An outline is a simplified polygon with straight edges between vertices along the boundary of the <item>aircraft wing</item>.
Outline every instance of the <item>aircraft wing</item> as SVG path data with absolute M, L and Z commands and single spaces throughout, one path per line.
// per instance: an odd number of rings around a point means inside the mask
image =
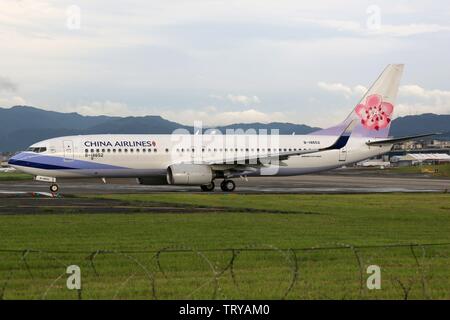
M 355 127 L 358 121 L 354 120 L 349 123 L 340 136 L 336 139 L 334 143 L 326 147 L 322 148 L 281 152 L 270 153 L 261 155 L 249 155 L 238 157 L 228 158 L 217 160 L 213 160 L 206 163 L 211 165 L 234 164 L 259 164 L 268 163 L 272 161 L 278 161 L 285 160 L 292 156 L 295 156 L 315 153 L 323 151 L 330 150 L 340 149 L 346 146 L 354 127 Z
M 429 134 L 425 134 L 410 136 L 408 136 L 397 138 L 388 139 L 375 141 L 370 141 L 366 143 L 367 145 L 372 146 L 382 146 L 402 142 L 419 138 L 427 137 L 442 134 L 440 133 L 427 133 Z

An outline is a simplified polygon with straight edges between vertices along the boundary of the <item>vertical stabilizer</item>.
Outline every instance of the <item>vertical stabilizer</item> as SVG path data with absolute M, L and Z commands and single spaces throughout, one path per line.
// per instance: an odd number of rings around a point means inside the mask
M 404 64 L 390 64 L 384 70 L 378 78 L 368 90 L 347 118 L 341 123 L 335 126 L 312 133 L 318 135 L 338 135 L 351 121 L 356 119 L 358 123 L 354 130 L 353 135 L 363 137 L 384 138 L 388 136 L 399 86 L 400 80 L 403 72 Z

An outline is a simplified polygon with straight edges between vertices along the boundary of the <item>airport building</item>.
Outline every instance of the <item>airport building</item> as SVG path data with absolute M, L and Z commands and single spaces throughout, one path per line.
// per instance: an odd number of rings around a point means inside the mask
M 10 154 L 5 153 L 1 153 L 0 156 L 0 167 L 6 167 L 7 165 L 8 159 L 10 158 Z
M 450 163 L 450 155 L 443 153 L 409 153 L 403 156 L 395 156 L 391 157 L 391 164 L 398 166 L 406 166 L 428 164 L 436 165 L 437 164 Z

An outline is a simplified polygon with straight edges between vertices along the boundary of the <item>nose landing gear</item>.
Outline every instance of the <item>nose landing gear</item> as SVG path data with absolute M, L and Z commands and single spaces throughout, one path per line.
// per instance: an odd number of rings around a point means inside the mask
M 56 184 L 52 184 L 50 187 L 50 191 L 53 193 L 54 193 L 58 192 L 59 188 L 60 187 Z
M 221 187 L 222 191 L 226 192 L 230 192 L 234 191 L 236 186 L 234 181 L 232 180 L 225 180 L 221 183 Z

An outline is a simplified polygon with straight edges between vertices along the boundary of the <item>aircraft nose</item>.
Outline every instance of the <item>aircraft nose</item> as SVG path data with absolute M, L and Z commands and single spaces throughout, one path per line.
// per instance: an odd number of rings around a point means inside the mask
M 26 157 L 26 154 L 23 152 L 19 152 L 13 156 L 8 160 L 8 164 L 12 166 L 17 165 Z

